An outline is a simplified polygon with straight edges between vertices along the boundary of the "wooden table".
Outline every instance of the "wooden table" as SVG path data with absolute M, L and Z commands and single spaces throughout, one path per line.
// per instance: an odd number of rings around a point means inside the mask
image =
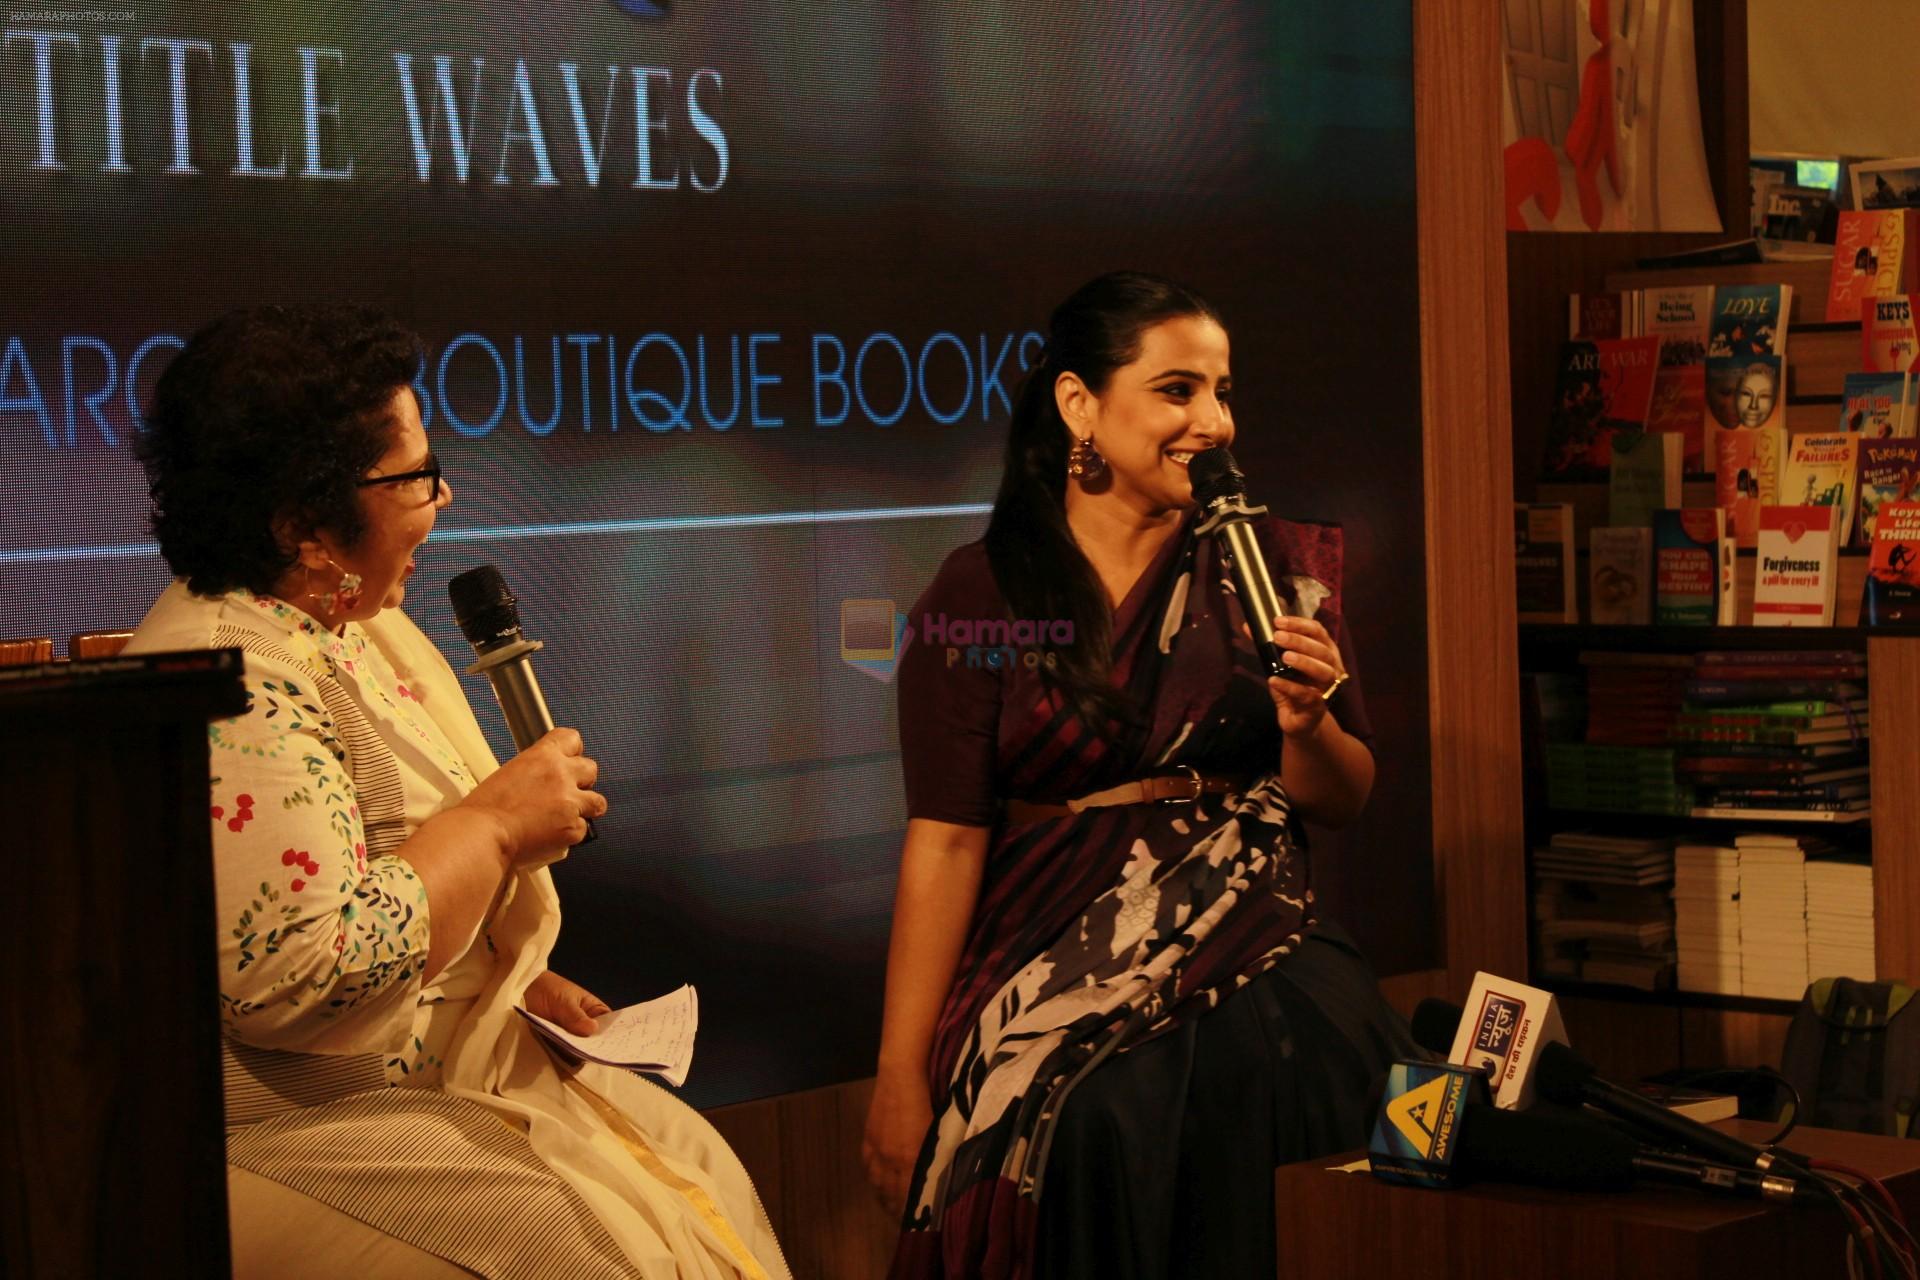
M 1365 1154 L 1356 1153 L 1281 1167 L 1276 1174 L 1276 1222 L 1280 1276 L 1320 1280 L 1467 1277 L 1483 1280 L 1693 1280 L 1698 1277 L 1788 1278 L 1845 1277 L 1845 1229 L 1833 1209 L 1785 1206 L 1680 1188 L 1652 1188 L 1619 1193 L 1572 1193 L 1490 1183 L 1439 1191 L 1392 1185 L 1373 1177 L 1328 1170 Z M 1913 1224 L 1920 1224 L 1920 1141 L 1802 1128 L 1787 1138 L 1786 1146 L 1807 1156 L 1844 1162 L 1882 1179 Z M 1728 1121 L 1715 1125 L 1755 1144 L 1771 1136 L 1774 1126 L 1748 1121 Z

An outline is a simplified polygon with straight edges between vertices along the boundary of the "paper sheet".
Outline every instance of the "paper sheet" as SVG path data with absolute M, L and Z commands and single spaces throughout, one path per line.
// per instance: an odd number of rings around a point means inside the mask
M 597 1031 L 590 1036 L 578 1035 L 524 1009 L 517 1010 L 532 1024 L 536 1032 L 575 1057 L 611 1066 L 655 1074 L 677 1087 L 684 1084 L 691 1061 L 698 1024 L 697 991 L 689 984 L 664 996 L 604 1014 L 595 1020 Z

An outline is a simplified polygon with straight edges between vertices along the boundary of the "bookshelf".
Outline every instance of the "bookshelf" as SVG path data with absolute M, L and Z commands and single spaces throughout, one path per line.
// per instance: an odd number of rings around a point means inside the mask
M 1763 651 L 1804 648 L 1858 648 L 1867 654 L 1872 809 L 1869 822 L 1845 824 L 1558 812 L 1548 809 L 1536 742 L 1530 741 L 1524 808 L 1529 850 L 1543 843 L 1556 823 L 1563 829 L 1583 822 L 1618 833 L 1731 833 L 1733 828 L 1832 835 L 1869 842 L 1875 877 L 1875 963 L 1879 977 L 1914 981 L 1920 972 L 1920 818 L 1920 628 L 1855 627 L 1868 559 L 1861 551 L 1841 553 L 1836 615 L 1842 625 L 1826 628 L 1754 628 L 1751 621 L 1755 556 L 1746 550 L 1737 563 L 1737 626 L 1701 628 L 1523 624 L 1517 644 L 1523 678 L 1537 672 L 1578 670 L 1578 654 L 1590 650 L 1683 653 L 1717 649 Z M 1587 982 L 1543 981 L 1562 994 L 1584 1040 L 1614 1032 L 1632 1040 L 1617 1070 L 1776 1059 L 1794 1002 L 1678 991 L 1652 992 Z M 1817 261 L 1664 271 L 1608 271 L 1591 286 L 1627 290 L 1674 284 L 1788 283 L 1794 290 L 1787 346 L 1786 414 L 1789 431 L 1834 430 L 1844 376 L 1861 365 L 1860 323 L 1824 320 L 1829 263 Z M 1522 500 L 1570 503 L 1574 512 L 1581 617 L 1587 616 L 1586 530 L 1607 522 L 1606 482 L 1528 484 L 1524 477 L 1538 472 L 1537 456 L 1522 470 L 1520 418 L 1538 410 L 1516 405 L 1516 460 Z M 1714 505 L 1712 477 L 1689 475 L 1685 485 L 1687 505 Z

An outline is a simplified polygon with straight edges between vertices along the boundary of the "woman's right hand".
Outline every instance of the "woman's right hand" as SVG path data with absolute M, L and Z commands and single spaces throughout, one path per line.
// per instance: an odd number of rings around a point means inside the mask
M 586 837 L 588 820 L 604 815 L 609 807 L 605 797 L 591 789 L 599 773 L 597 763 L 583 754 L 582 736 L 571 728 L 553 729 L 496 770 L 460 803 L 489 816 L 500 828 L 502 847 L 510 863 L 543 863 Z
M 903 1213 L 912 1175 L 933 1118 L 933 1114 L 923 1071 L 883 1070 L 878 1074 L 863 1137 L 862 1152 L 869 1180 L 888 1211 L 897 1217 Z

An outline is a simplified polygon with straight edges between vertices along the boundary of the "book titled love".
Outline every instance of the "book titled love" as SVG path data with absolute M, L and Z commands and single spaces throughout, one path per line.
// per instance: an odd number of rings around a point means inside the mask
M 1831 505 L 1762 507 L 1759 517 L 1753 620 L 1755 626 L 1829 626 L 1834 623 L 1837 555 L 1841 535 L 1839 507 Z

